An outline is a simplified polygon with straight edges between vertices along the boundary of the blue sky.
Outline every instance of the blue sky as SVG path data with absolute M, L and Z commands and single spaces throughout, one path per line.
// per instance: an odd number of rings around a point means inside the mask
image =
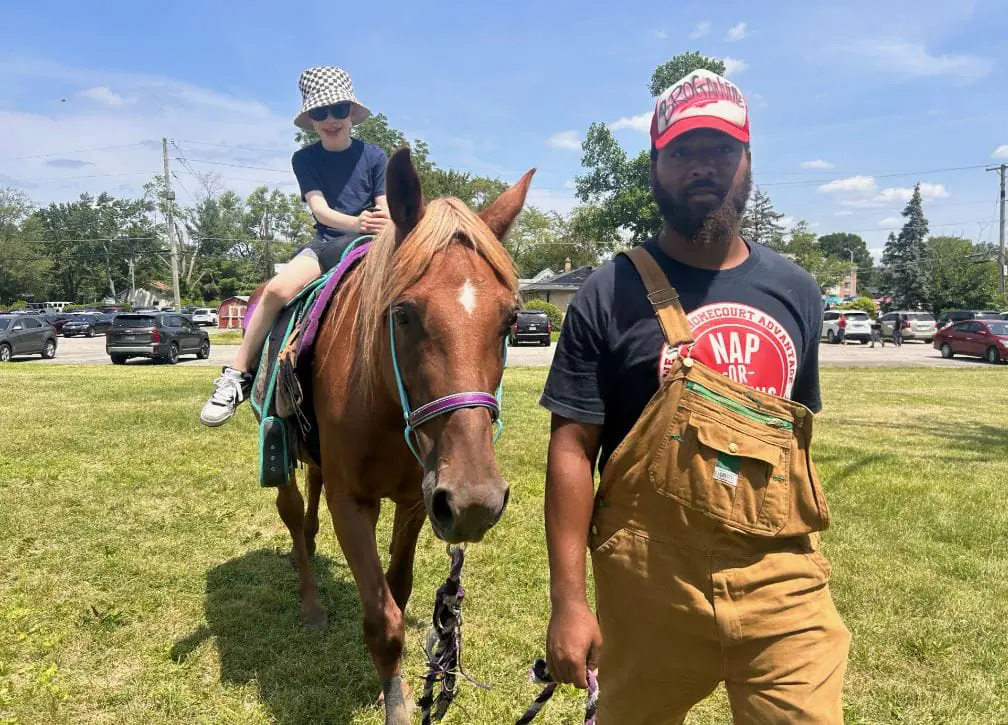
M 0 35 L 0 184 L 20 185 L 39 203 L 74 198 L 82 191 L 131 194 L 161 169 L 160 137 L 169 136 L 181 201 L 202 188 L 190 171 L 219 173 L 219 184 L 245 193 L 261 182 L 294 191 L 290 168 L 299 71 L 311 65 L 332 64 L 347 68 L 363 101 L 413 138 L 425 138 L 438 164 L 514 180 L 529 167 L 538 167 L 530 202 L 565 212 L 575 203 L 571 181 L 580 170 L 579 140 L 592 121 L 608 122 L 629 154 L 647 148 L 648 78 L 658 64 L 687 49 L 730 60 L 730 76 L 748 97 L 752 116 L 754 178 L 791 220 L 806 219 L 817 233 L 852 231 L 863 235 L 877 254 L 915 182 L 922 182 L 931 231 L 996 241 L 996 175 L 977 167 L 1008 161 L 1008 22 L 1001 2 L 752 2 L 604 3 L 576 2 L 444 3 L 221 2 L 18 3 L 7 9 Z

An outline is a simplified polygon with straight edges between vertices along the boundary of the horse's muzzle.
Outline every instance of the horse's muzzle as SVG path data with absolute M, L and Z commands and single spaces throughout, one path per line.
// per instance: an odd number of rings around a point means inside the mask
M 502 479 L 492 483 L 476 486 L 463 484 L 447 485 L 439 484 L 434 488 L 428 503 L 428 512 L 435 534 L 447 543 L 454 544 L 481 541 L 485 535 L 500 519 L 506 508 L 510 493 L 509 487 Z

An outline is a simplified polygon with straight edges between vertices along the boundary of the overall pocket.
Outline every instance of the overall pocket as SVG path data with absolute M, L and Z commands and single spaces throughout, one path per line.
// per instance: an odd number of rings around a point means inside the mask
M 686 380 L 682 396 L 649 465 L 649 475 L 656 491 L 735 530 L 762 536 L 773 536 L 783 529 L 789 518 L 790 457 L 793 435 L 793 422 L 754 409 L 729 396 L 691 380 Z

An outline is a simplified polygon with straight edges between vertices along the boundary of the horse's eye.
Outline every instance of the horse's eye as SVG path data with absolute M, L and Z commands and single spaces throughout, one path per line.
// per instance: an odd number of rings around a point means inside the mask
M 407 326 L 409 323 L 409 314 L 404 308 L 398 307 L 393 309 L 393 317 L 396 324 L 402 326 Z

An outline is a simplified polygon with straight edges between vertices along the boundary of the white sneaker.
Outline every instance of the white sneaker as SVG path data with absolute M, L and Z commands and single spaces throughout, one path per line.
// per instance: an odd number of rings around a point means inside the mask
M 215 382 L 215 389 L 210 398 L 201 410 L 200 419 L 203 424 L 210 427 L 214 427 L 222 425 L 230 419 L 234 414 L 238 405 L 245 400 L 250 389 L 252 380 L 250 375 L 229 367 L 223 367 L 223 373 Z

